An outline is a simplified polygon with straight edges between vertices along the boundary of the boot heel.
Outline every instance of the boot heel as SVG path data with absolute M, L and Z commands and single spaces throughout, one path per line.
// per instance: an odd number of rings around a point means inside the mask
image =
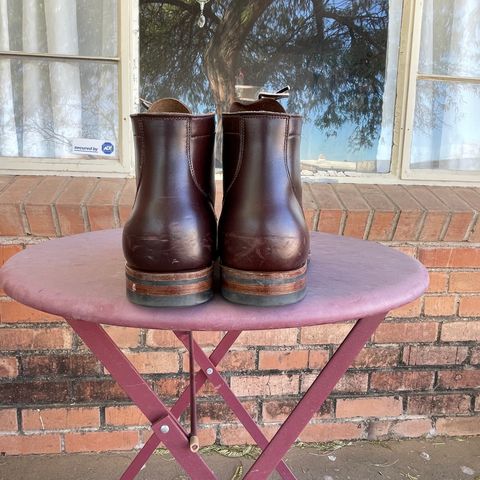
M 298 269 L 289 271 L 265 272 L 247 271 L 221 266 L 221 287 L 222 295 L 228 300 L 234 303 L 257 306 L 280 306 L 295 303 L 303 299 L 306 293 L 306 279 L 307 263 Z
M 169 273 L 152 273 L 136 270 L 126 265 L 126 286 L 127 296 L 131 302 L 139 305 L 157 307 L 169 307 L 192 306 L 203 303 L 211 299 L 213 295 L 213 266 L 197 271 Z

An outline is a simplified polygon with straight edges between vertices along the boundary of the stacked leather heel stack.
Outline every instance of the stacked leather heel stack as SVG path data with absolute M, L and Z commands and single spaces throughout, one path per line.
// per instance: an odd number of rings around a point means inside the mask
M 247 104 L 234 102 L 230 112 L 223 115 L 223 168 L 224 200 L 218 228 L 218 251 L 214 208 L 213 148 L 215 132 L 214 115 L 192 115 L 189 109 L 177 100 L 165 99 L 154 102 L 147 113 L 132 116 L 137 157 L 137 194 L 132 215 L 124 229 L 123 244 L 126 261 L 127 295 L 132 302 L 149 306 L 188 306 L 205 302 L 213 296 L 213 265 L 218 253 L 221 276 L 221 292 L 226 299 L 236 303 L 259 306 L 278 306 L 298 302 L 305 296 L 309 235 L 303 212 L 299 157 L 302 117 L 288 114 L 277 100 L 266 98 Z

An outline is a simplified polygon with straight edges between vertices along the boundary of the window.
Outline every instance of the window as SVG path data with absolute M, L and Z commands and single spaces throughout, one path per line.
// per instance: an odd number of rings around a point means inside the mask
M 391 9 L 387 0 L 367 1 L 324 0 L 320 1 L 285 0 L 267 1 L 249 1 L 214 0 L 205 5 L 205 23 L 203 27 L 198 25 L 200 9 L 198 3 L 140 0 L 140 61 L 141 95 L 150 100 L 165 96 L 180 97 L 196 111 L 214 110 L 220 115 L 235 99 L 254 100 L 261 90 L 275 90 L 289 84 L 291 91 L 286 110 L 303 114 L 304 122 L 301 157 L 304 176 L 311 176 L 323 168 L 338 168 L 355 172 L 389 172 L 390 166 L 398 53 L 402 8 L 399 2 Z
M 289 84 L 292 95 L 283 102 L 288 111 L 304 114 L 301 160 L 304 179 L 314 181 L 328 176 L 331 181 L 392 182 L 480 181 L 480 138 L 475 131 L 480 107 L 480 2 L 476 0 L 240 0 L 131 0 L 0 0 L 0 173 L 55 173 L 116 176 L 134 175 L 133 142 L 129 114 L 139 110 L 139 97 L 151 100 L 166 96 L 178 97 L 197 112 L 226 111 L 234 99 L 254 100 L 260 90 L 275 90 Z M 204 6 L 205 21 L 199 24 L 201 2 Z M 220 134 L 216 156 L 220 168 Z
M 86 171 L 93 173 L 97 171 L 112 172 L 125 170 L 120 161 L 121 157 L 119 95 L 120 67 L 119 44 L 119 2 L 115 0 L 0 0 L 0 167 L 27 171 L 48 170 Z
M 425 0 L 418 3 L 418 9 L 415 13 L 414 34 L 420 37 L 420 47 L 412 56 L 412 79 L 410 83 L 409 96 L 411 115 L 411 138 L 407 138 L 409 150 L 404 161 L 404 175 L 410 178 L 451 178 L 455 175 L 460 178 L 480 180 L 480 137 L 478 133 L 478 121 L 480 116 L 480 3 L 476 0 Z

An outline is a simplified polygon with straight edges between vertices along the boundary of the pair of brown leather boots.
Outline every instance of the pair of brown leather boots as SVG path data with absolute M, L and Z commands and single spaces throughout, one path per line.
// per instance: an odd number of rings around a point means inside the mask
M 126 261 L 127 295 L 133 303 L 149 306 L 190 306 L 208 301 L 214 294 L 214 262 L 219 258 L 222 295 L 231 302 L 259 306 L 276 306 L 297 302 L 305 296 L 307 259 L 309 251 L 309 235 L 303 212 L 299 157 L 302 116 L 287 114 L 277 100 L 266 98 L 247 104 L 234 102 L 229 113 L 223 114 L 223 205 L 218 228 L 214 211 L 215 192 L 213 154 L 215 135 L 214 114 L 195 115 L 182 103 L 174 99 L 164 99 L 154 102 L 146 113 L 132 115 L 137 159 L 136 170 L 137 191 L 132 214 L 123 231 L 123 248 Z

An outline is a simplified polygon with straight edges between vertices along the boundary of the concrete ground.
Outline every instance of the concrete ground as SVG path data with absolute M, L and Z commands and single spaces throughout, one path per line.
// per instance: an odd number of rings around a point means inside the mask
M 370 442 L 340 443 L 304 448 L 293 448 L 287 456 L 287 462 L 299 480 L 464 480 L 480 480 L 480 436 L 472 438 L 393 441 L 383 442 Z M 0 458 L 0 480 L 114 480 L 119 478 L 134 455 L 128 453 L 90 454 L 42 455 Z M 222 453 L 230 455 L 224 456 L 217 452 L 204 453 L 205 460 L 213 469 L 219 480 L 240 480 L 253 460 L 247 457 L 250 451 L 243 449 L 237 451 L 227 450 Z M 168 455 L 159 453 L 153 456 L 135 480 L 180 480 L 188 478 Z M 270 479 L 279 479 L 279 475 L 273 474 Z M 232 457 L 233 453 L 242 456 Z

